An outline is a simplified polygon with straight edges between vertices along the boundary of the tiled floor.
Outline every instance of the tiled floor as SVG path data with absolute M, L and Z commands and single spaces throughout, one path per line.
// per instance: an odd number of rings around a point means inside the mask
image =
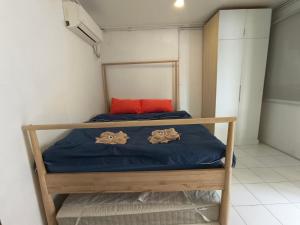
M 260 144 L 250 146 L 236 147 L 235 151 L 237 158 L 237 165 L 233 172 L 232 188 L 231 193 L 232 206 L 231 213 L 230 225 L 300 225 L 300 161 L 289 156 L 268 146 Z

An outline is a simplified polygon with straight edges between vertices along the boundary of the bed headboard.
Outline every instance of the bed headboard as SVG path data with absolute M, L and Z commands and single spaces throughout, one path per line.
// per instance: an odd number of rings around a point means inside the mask
M 125 62 L 103 63 L 102 66 L 102 71 L 104 92 L 106 103 L 106 110 L 109 111 L 110 105 L 110 101 L 112 97 L 121 98 L 170 98 L 173 100 L 174 108 L 178 110 L 179 100 L 179 75 L 178 60 L 162 60 L 160 61 L 145 61 Z

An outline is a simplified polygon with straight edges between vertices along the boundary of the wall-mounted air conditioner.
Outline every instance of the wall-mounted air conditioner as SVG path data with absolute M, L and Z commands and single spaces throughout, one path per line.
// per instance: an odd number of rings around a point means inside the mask
M 99 27 L 90 16 L 83 8 L 81 5 L 76 2 L 68 0 L 64 0 L 66 1 L 63 1 L 63 8 L 66 27 L 76 34 L 93 47 L 97 56 L 99 56 L 99 45 L 100 43 L 103 39 L 103 35 L 102 31 Z

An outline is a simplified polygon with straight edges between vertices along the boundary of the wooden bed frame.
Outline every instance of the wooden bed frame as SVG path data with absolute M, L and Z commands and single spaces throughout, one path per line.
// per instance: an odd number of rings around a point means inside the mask
M 231 181 L 234 135 L 234 131 L 236 118 L 232 117 L 224 117 L 220 118 L 201 118 L 183 119 L 161 120 L 132 121 L 112 122 L 101 122 L 68 124 L 29 125 L 25 127 L 29 135 L 32 151 L 36 165 L 38 178 L 40 186 L 43 204 L 48 225 L 57 225 L 56 216 L 57 209 L 55 207 L 52 195 L 57 194 L 84 193 L 98 193 L 103 192 L 107 193 L 134 192 L 160 192 L 177 191 L 200 190 L 222 190 L 222 194 L 219 221 L 220 225 L 230 225 L 228 220 L 230 205 L 230 185 Z M 48 173 L 45 167 L 37 135 L 37 131 L 44 130 L 72 129 L 97 128 L 128 127 L 139 126 L 187 125 L 196 124 L 202 124 L 207 125 L 216 123 L 228 123 L 227 145 L 224 168 L 201 169 L 154 171 L 122 172 L 98 172 L 76 173 Z M 102 64 L 102 71 L 104 90 L 108 109 L 109 107 L 109 99 L 107 87 L 107 66 L 113 66 L 143 64 L 171 64 L 174 72 L 173 84 L 172 88 L 174 105 L 178 110 L 179 100 L 179 69 L 178 60 L 163 60 L 159 61 L 121 62 L 108 63 Z
M 193 190 L 222 190 L 222 194 L 219 221 L 220 225 L 229 225 L 228 219 L 230 206 L 230 186 L 231 180 L 233 151 L 235 120 L 235 117 L 224 117 L 222 118 L 202 118 L 142 121 L 106 122 L 83 123 L 73 124 L 30 125 L 26 126 L 30 139 L 32 151 L 37 169 L 37 173 L 41 191 L 44 208 L 48 225 L 57 225 L 56 216 L 57 211 L 55 207 L 52 195 L 57 194 L 84 193 L 92 193 L 103 192 L 107 193 L 122 192 L 143 192 L 147 191 L 152 192 L 184 191 Z M 76 173 L 48 173 L 45 167 L 36 131 L 43 130 L 72 129 L 97 128 L 128 127 L 139 126 L 151 126 L 201 124 L 214 124 L 216 123 L 228 123 L 228 127 L 227 144 L 224 168 L 178 170 L 160 171 L 117 172 L 98 172 Z

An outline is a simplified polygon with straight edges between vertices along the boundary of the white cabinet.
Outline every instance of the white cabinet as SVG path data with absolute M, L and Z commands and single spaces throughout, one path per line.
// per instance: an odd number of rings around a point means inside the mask
M 247 38 L 267 38 L 269 37 L 271 21 L 271 16 L 272 10 L 270 9 L 258 9 L 252 10 L 254 9 L 248 9 L 246 15 L 245 30 L 244 37 Z
M 239 9 L 241 10 L 221 10 L 219 13 L 219 39 L 238 39 L 243 38 L 244 34 L 244 32 L 247 10 L 243 9 Z
M 204 27 L 203 75 L 202 112 L 202 117 L 236 116 L 238 120 L 236 132 L 236 144 L 252 144 L 257 143 L 264 80 L 268 47 L 271 16 L 271 9 L 241 9 L 237 10 L 220 10 Z M 226 143 L 227 131 L 227 125 L 222 124 L 218 124 L 213 127 L 209 127 L 219 139 Z
M 220 40 L 218 50 L 218 57 L 217 74 L 222 74 L 222 76 L 217 76 L 216 101 L 215 116 L 230 116 L 238 114 L 239 104 L 239 98 L 240 84 L 243 56 L 243 39 L 238 39 L 236 40 Z M 222 140 L 226 140 L 227 134 L 227 124 L 217 124 L 215 127 L 215 134 Z
M 268 39 L 264 38 L 260 39 L 246 39 L 244 42 L 244 56 L 241 80 L 241 84 L 240 99 L 238 113 L 238 122 L 236 130 L 236 144 L 252 144 L 258 142 L 257 138 L 259 129 L 261 107 L 263 90 L 265 74 L 267 53 L 268 49 Z

